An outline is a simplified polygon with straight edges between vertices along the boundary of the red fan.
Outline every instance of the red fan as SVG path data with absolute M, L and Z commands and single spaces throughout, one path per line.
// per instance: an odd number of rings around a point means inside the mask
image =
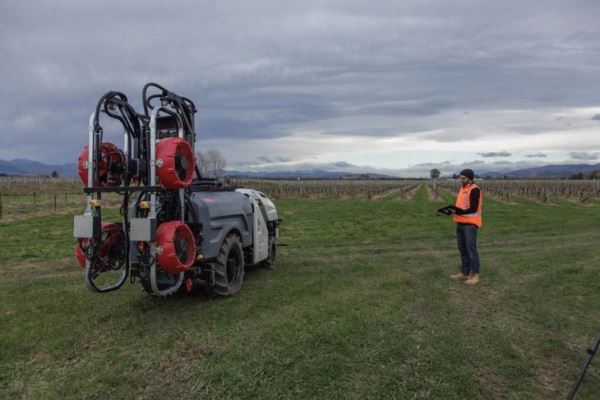
M 196 246 L 193 234 L 189 227 L 184 223 L 180 221 L 170 221 L 161 224 L 157 230 L 157 262 L 164 271 L 171 273 L 178 273 L 187 271 L 194 263 L 196 255 Z
M 191 145 L 185 140 L 181 138 L 170 137 L 163 139 L 158 143 L 156 151 L 156 171 L 161 184 L 168 189 L 175 189 L 184 188 L 188 186 L 192 180 L 195 166 L 195 160 Z
M 94 182 L 94 185 L 101 186 L 121 186 L 126 168 L 126 162 L 123 152 L 115 145 L 106 141 L 101 147 L 101 157 L 99 163 L 99 182 Z M 86 186 L 88 183 L 88 171 L 90 163 L 88 155 L 89 151 L 86 145 L 78 158 L 78 171 L 80 178 Z

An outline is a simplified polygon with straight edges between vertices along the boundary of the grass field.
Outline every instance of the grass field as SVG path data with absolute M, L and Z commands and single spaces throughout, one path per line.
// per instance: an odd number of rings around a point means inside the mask
M 0 398 L 53 398 L 312 399 L 564 399 L 579 370 L 586 349 L 600 328 L 600 207 L 558 201 L 543 205 L 522 199 L 509 204 L 486 199 L 484 226 L 479 236 L 483 282 L 476 288 L 447 280 L 448 275 L 458 270 L 459 258 L 455 248 L 454 227 L 448 217 L 436 216 L 435 209 L 453 200 L 445 193 L 442 200 L 430 201 L 423 186 L 410 201 L 396 193 L 376 200 L 358 199 L 280 200 L 277 205 L 284 220 L 281 233 L 278 267 L 273 271 L 257 269 L 247 272 L 242 292 L 233 298 L 212 300 L 199 295 L 182 295 L 164 300 L 149 297 L 135 284 L 109 295 L 92 294 L 83 287 L 83 275 L 73 256 L 72 215 L 35 216 L 0 223 Z M 596 399 L 600 390 L 600 360 L 595 360 L 577 398 Z

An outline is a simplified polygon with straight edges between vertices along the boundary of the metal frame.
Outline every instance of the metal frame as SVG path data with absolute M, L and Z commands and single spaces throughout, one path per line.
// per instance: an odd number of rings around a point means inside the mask
M 157 118 L 161 112 L 173 116 L 177 124 L 178 138 L 184 138 L 185 132 L 181 117 L 175 109 L 165 104 L 153 108 L 150 121 L 149 175 L 149 186 L 143 187 L 133 187 L 107 188 L 94 186 L 95 177 L 101 161 L 97 158 L 101 150 L 103 133 L 102 128 L 95 123 L 97 116 L 95 112 L 91 114 L 89 122 L 87 186 L 85 190 L 87 203 L 83 217 L 88 219 L 86 226 L 93 226 L 88 233 L 90 239 L 98 239 L 101 234 L 101 224 L 102 204 L 92 204 L 95 199 L 100 200 L 103 192 L 129 193 L 134 191 L 147 190 L 150 194 L 150 207 L 147 219 L 157 221 L 157 199 L 158 191 L 156 170 L 157 166 L 156 154 L 157 136 Z M 150 253 L 152 257 L 152 262 L 150 266 L 150 284 L 153 294 L 160 296 L 166 296 L 175 292 L 181 287 L 184 279 L 184 273 L 179 273 L 173 286 L 166 289 L 160 289 L 158 282 L 158 271 L 156 259 L 157 248 L 156 235 L 156 223 L 150 222 L 151 230 L 150 235 L 154 240 L 150 242 Z M 129 274 L 129 267 L 125 267 L 116 283 L 105 287 L 99 287 L 95 284 L 93 276 L 93 260 L 86 258 L 86 286 L 90 291 L 103 293 L 119 289 L 126 281 Z M 178 189 L 181 214 L 181 221 L 185 223 L 185 189 Z M 129 133 L 124 131 L 124 154 L 129 161 Z M 124 229 L 129 229 L 126 233 L 128 238 L 131 232 L 124 220 Z
M 90 116 L 89 133 L 88 156 L 88 177 L 87 188 L 90 189 L 94 187 L 94 177 L 95 169 L 101 160 L 96 160 L 96 153 L 94 143 L 99 142 L 102 146 L 102 129 L 96 130 L 94 125 L 95 113 Z M 105 293 L 119 289 L 126 282 L 129 275 L 129 268 L 125 267 L 116 283 L 105 287 L 99 287 L 93 282 L 92 275 L 92 263 L 86 255 L 85 280 L 86 286 L 91 292 Z M 100 194 L 100 192 L 89 191 L 86 196 L 87 200 L 86 210 L 84 216 L 94 219 L 101 217 L 101 203 L 96 207 L 91 206 L 94 199 L 94 193 Z M 97 227 L 94 222 L 92 232 L 92 238 L 102 233 L 95 232 Z M 95 141 L 97 134 L 99 137 L 99 141 Z

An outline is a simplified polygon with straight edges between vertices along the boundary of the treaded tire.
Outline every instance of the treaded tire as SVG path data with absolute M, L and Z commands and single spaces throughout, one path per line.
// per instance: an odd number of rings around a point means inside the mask
M 244 256 L 241 242 L 239 236 L 235 234 L 230 234 L 224 240 L 214 266 L 215 280 L 215 285 L 212 290 L 216 295 L 223 296 L 230 296 L 235 294 L 240 291 L 242 285 L 244 272 Z
M 276 240 L 274 236 L 269 236 L 269 239 L 268 244 L 269 250 L 268 257 L 264 260 L 261 262 L 261 266 L 268 269 L 274 269 L 276 265 L 277 251 L 277 247 Z

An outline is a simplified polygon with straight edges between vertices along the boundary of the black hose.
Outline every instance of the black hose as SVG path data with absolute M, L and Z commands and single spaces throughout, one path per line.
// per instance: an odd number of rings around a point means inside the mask
M 117 92 L 113 92 L 111 96 L 107 97 L 104 102 L 104 112 L 111 117 L 120 121 L 124 128 L 132 137 L 136 138 L 140 136 L 141 130 L 138 115 L 133 107 L 129 103 L 126 96 L 124 94 Z M 112 105 L 118 108 L 120 115 L 111 112 L 110 107 Z
M 142 94 L 142 98 L 145 116 L 148 118 L 150 117 L 149 115 L 148 108 L 152 109 L 153 107 L 149 104 L 149 100 L 151 100 L 146 97 L 147 91 L 150 87 L 154 87 L 162 91 L 162 95 L 165 96 L 168 91 L 167 89 L 155 83 L 151 82 L 149 82 L 143 87 Z
M 127 96 L 123 93 L 114 91 L 110 91 L 103 95 L 97 104 L 96 108 L 96 112 L 94 120 L 94 129 L 98 135 L 101 135 L 102 129 L 99 122 L 100 114 L 101 110 L 110 117 L 119 121 L 127 134 L 127 146 L 129 150 L 127 156 L 127 165 L 129 167 L 132 156 L 132 142 L 132 138 L 139 138 L 141 135 L 141 128 L 138 115 L 135 110 L 128 101 Z M 101 155 L 101 141 L 96 148 L 96 159 L 100 163 Z M 99 169 L 97 165 L 96 172 L 96 180 L 95 184 L 99 184 Z M 115 111 L 115 108 L 119 111 L 118 115 Z

